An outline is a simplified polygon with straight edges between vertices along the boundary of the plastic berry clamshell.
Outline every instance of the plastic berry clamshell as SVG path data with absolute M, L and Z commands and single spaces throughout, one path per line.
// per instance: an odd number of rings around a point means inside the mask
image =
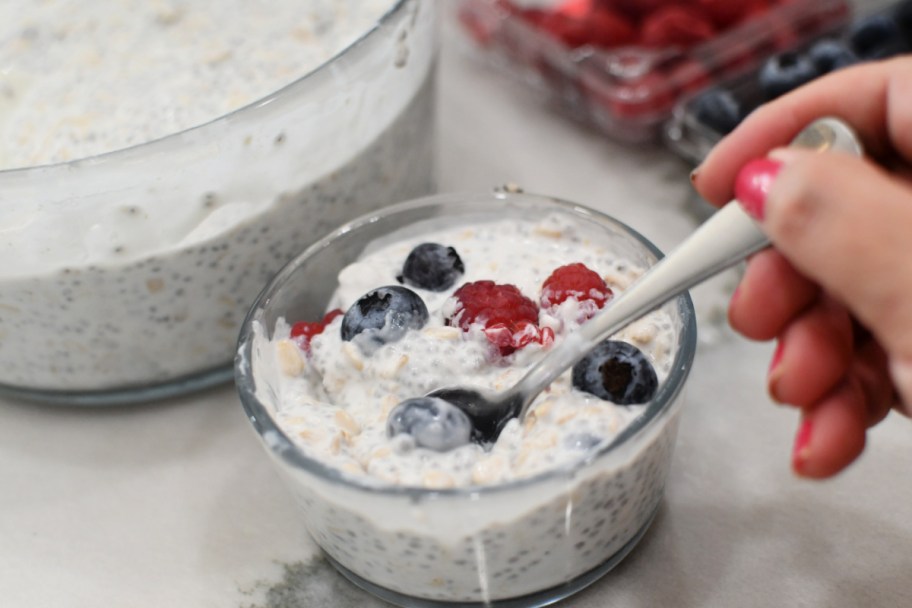
M 806 40 L 797 47 L 771 55 L 754 69 L 718 82 L 709 88 L 681 97 L 664 129 L 665 142 L 681 156 L 694 163 L 699 163 L 719 140 L 732 130 L 751 112 L 759 106 L 819 77 L 851 65 L 912 52 L 912 0 L 897 2 L 871 2 L 860 9 L 838 29 Z
M 461 0 L 458 10 L 459 21 L 481 53 L 545 94 L 545 98 L 566 114 L 592 125 L 619 141 L 641 143 L 661 140 L 662 128 L 679 100 L 757 67 L 767 57 L 842 27 L 852 15 L 849 0 L 756 0 L 741 2 L 727 0 L 574 0 L 543 1 L 517 0 Z

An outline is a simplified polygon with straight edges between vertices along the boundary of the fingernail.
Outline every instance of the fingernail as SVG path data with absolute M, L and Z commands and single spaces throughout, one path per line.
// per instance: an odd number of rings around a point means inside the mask
M 768 193 L 775 178 L 782 166 L 780 161 L 768 158 L 751 160 L 740 169 L 735 181 L 735 197 L 749 215 L 758 220 L 762 220 L 764 216 L 764 207 Z
M 692 184 L 694 184 L 697 178 L 700 167 L 698 165 L 698 167 L 692 170 L 689 175 L 690 180 Z
M 783 353 L 784 348 L 784 343 L 780 340 L 777 344 L 771 359 L 769 369 L 768 371 L 771 375 L 774 371 L 781 361 Z
M 768 371 L 767 380 L 767 391 L 773 401 L 778 404 L 782 404 L 783 401 L 778 394 L 778 385 L 783 375 L 782 371 L 779 369 L 783 354 L 784 349 L 783 342 L 779 341 L 771 359 Z
M 793 449 L 792 460 L 792 467 L 795 472 L 802 474 L 806 462 L 810 454 L 810 448 L 809 446 L 812 434 L 812 422 L 808 419 L 803 419 L 796 435 Z

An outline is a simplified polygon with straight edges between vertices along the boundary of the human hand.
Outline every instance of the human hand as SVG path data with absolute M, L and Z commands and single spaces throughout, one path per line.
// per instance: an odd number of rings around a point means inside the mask
M 728 310 L 731 327 L 753 340 L 779 340 L 768 376 L 768 389 L 774 400 L 800 407 L 802 415 L 791 462 L 798 475 L 819 478 L 832 476 L 850 464 L 864 449 L 866 430 L 883 419 L 893 407 L 908 414 L 912 399 L 912 127 L 912 57 L 855 66 L 830 74 L 759 108 L 715 148 L 693 175 L 695 188 L 709 201 L 719 206 L 732 198 L 735 189 L 775 246 L 752 257 Z M 780 148 L 812 120 L 824 116 L 838 116 L 854 127 L 864 143 L 869 159 Z

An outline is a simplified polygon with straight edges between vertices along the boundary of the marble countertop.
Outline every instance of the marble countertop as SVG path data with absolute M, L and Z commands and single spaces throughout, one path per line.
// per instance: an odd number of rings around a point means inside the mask
M 344 581 L 322 559 L 303 527 L 290 496 L 274 471 L 243 414 L 232 386 L 136 408 L 68 409 L 0 400 L 0 605 L 18 608 L 93 608 L 98 606 L 284 608 L 293 606 L 374 608 L 384 605 Z M 912 606 L 912 425 L 894 414 L 870 433 L 868 449 L 860 460 L 837 479 L 821 483 L 798 480 L 788 470 L 797 413 L 770 403 L 763 386 L 771 345 L 747 342 L 724 327 L 724 307 L 736 277 L 733 270 L 694 291 L 702 335 L 665 497 L 656 520 L 639 546 L 621 565 L 591 587 L 560 605 L 588 608 L 611 606 L 739 607 L 818 606 Z M 616 144 L 552 114 L 533 96 L 459 50 L 452 30 L 445 27 L 439 91 L 439 161 L 441 190 L 487 190 L 507 182 L 600 208 L 631 224 L 667 251 L 686 236 L 702 211 L 687 182 L 688 165 L 658 148 L 636 149 Z

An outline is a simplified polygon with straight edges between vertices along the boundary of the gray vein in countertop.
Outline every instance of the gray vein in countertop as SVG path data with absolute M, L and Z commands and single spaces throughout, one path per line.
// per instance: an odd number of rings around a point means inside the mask
M 312 608 L 330 606 L 337 608 L 389 608 L 390 605 L 361 590 L 342 577 L 324 558 L 317 556 L 313 560 L 282 564 L 282 577 L 280 581 L 259 581 L 252 592 L 265 598 L 259 603 L 242 604 L 240 608 Z

